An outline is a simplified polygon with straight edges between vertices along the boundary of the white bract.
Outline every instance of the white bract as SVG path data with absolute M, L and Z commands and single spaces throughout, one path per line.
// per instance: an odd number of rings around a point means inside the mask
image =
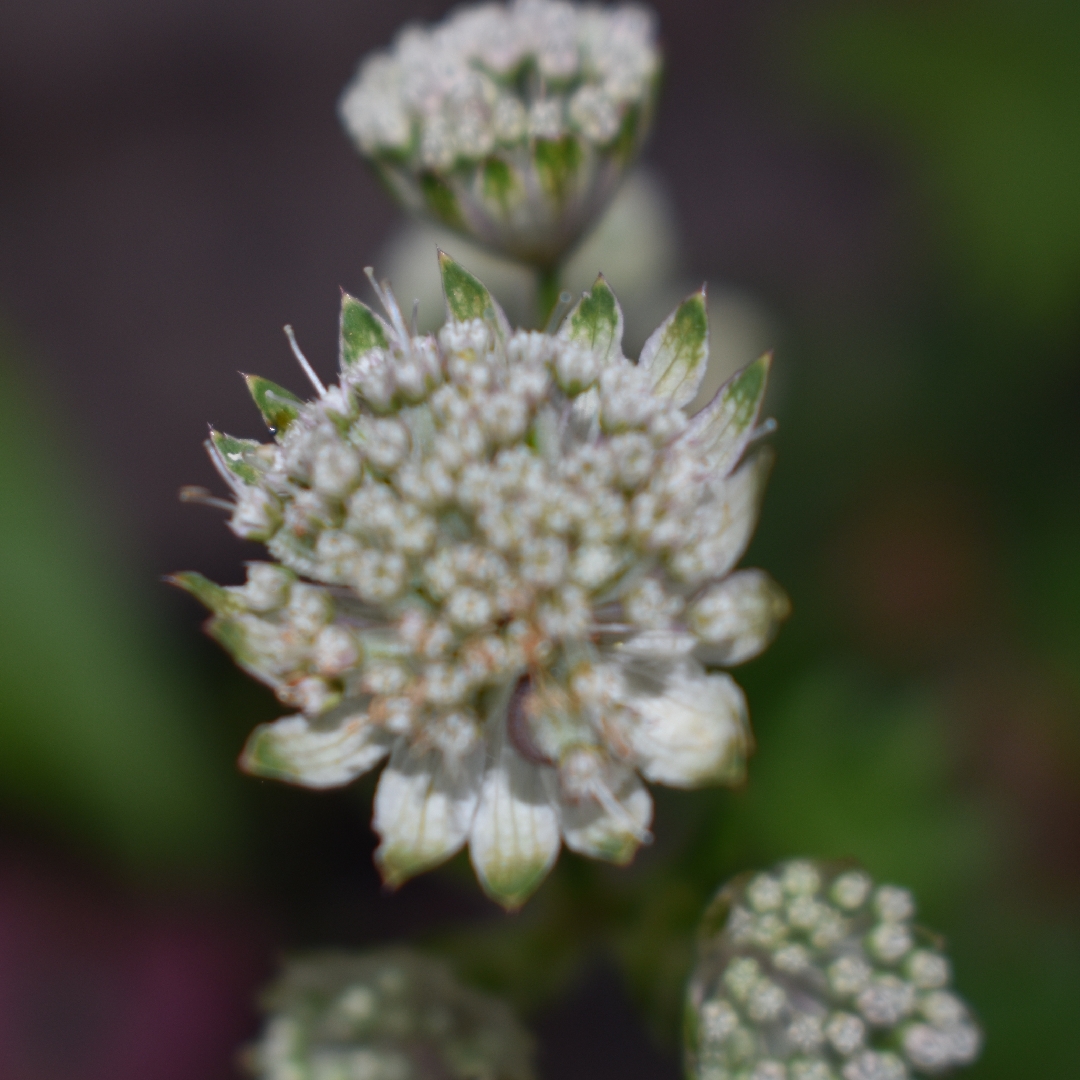
M 321 953 L 291 959 L 276 982 L 263 994 L 263 1004 L 269 1015 L 261 1037 L 244 1055 L 249 1072 L 263 1080 L 424 1080 L 434 1074 L 452 1080 L 532 1080 L 532 1040 L 506 1004 L 461 985 L 442 963 L 401 948 L 362 953 Z
M 983 1038 L 966 1005 L 947 988 L 952 971 L 937 939 L 913 925 L 914 899 L 908 890 L 888 885 L 876 886 L 862 869 L 795 860 L 766 873 L 744 875 L 722 888 L 705 915 L 697 965 L 687 994 L 687 1067 L 693 1080 L 755 1080 L 774 1076 L 783 1080 L 902 1080 L 914 1076 L 938 1076 L 976 1060 Z
M 449 318 L 438 336 L 411 336 L 388 287 L 377 287 L 389 322 L 346 295 L 341 312 L 341 380 L 308 404 L 266 381 L 249 377 L 249 387 L 277 438 L 267 445 L 213 433 L 209 451 L 236 497 L 231 527 L 242 537 L 264 541 L 278 562 L 251 564 L 247 585 L 223 589 L 192 573 L 176 577 L 214 611 L 210 632 L 298 713 L 255 730 L 241 759 L 248 771 L 319 789 L 345 784 L 389 756 L 375 795 L 373 824 L 382 841 L 375 857 L 391 886 L 447 859 L 466 844 L 484 890 L 508 908 L 521 905 L 550 869 L 562 844 L 589 856 L 625 864 L 648 838 L 653 806 L 642 779 L 683 788 L 739 782 L 751 743 L 744 695 L 731 678 L 704 665 L 744 661 L 767 647 L 789 607 L 782 590 L 760 570 L 734 570 L 753 532 L 770 461 L 769 450 L 755 446 L 769 358 L 740 371 L 693 419 L 684 413 L 707 365 L 704 293 L 691 294 L 650 338 L 636 364 L 622 356 L 622 312 L 602 277 L 553 334 L 511 330 L 486 289 L 446 255 L 440 255 Z
M 340 116 L 351 137 L 402 202 L 521 260 L 551 266 L 597 217 L 648 132 L 660 64 L 652 16 L 646 9 L 631 5 L 614 8 L 541 0 L 517 0 L 507 5 L 490 3 L 461 9 L 433 28 L 406 27 L 390 50 L 367 58 L 340 101 Z

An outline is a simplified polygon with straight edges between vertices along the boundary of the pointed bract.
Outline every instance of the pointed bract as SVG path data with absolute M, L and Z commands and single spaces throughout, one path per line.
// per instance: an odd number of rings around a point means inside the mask
M 259 725 L 250 735 L 240 758 L 241 769 L 251 774 L 315 789 L 323 789 L 343 786 L 372 768 L 390 752 L 390 741 L 385 732 L 370 723 L 365 714 L 346 718 L 336 728 L 324 730 L 313 728 L 303 716 L 290 716 L 271 723 Z
M 396 887 L 416 874 L 440 864 L 460 850 L 467 839 L 477 804 L 485 750 L 481 741 L 459 759 L 450 761 L 437 751 L 411 747 L 402 739 L 394 748 L 390 762 L 381 775 L 375 796 L 373 827 L 382 840 L 375 857 L 384 881 L 389 887 Z
M 768 353 L 734 374 L 719 390 L 711 402 L 695 415 L 680 440 L 682 444 L 693 447 L 709 465 L 722 475 L 727 475 L 737 464 L 756 430 L 767 386 L 773 354 Z
M 447 254 L 440 250 L 438 256 L 447 311 L 449 319 L 460 322 L 476 319 L 484 320 L 504 341 L 509 337 L 510 329 L 505 315 L 486 287 Z
M 551 801 L 536 767 L 523 759 L 504 739 L 505 725 L 500 717 L 493 747 L 495 757 L 484 776 L 479 803 L 470 836 L 470 860 L 486 894 L 509 911 L 519 909 L 549 873 L 561 846 L 558 813 Z
M 621 781 L 612 793 L 617 806 L 608 809 L 593 799 L 573 801 L 564 797 L 560 801 L 560 824 L 565 843 L 569 849 L 585 856 L 623 865 L 630 862 L 643 842 L 649 839 L 648 829 L 652 821 L 653 803 L 650 794 L 632 769 L 621 769 Z
M 182 589 L 197 599 L 208 609 L 218 615 L 229 613 L 240 608 L 237 599 L 228 589 L 213 582 L 196 571 L 179 572 L 166 576 L 165 581 Z
M 667 398 L 675 405 L 681 407 L 693 399 L 704 376 L 708 360 L 708 325 L 705 292 L 704 287 L 684 301 L 645 342 L 638 364 L 648 372 L 654 393 Z
M 622 340 L 624 324 L 623 314 L 619 303 L 602 273 L 597 279 L 590 292 L 585 293 L 563 322 L 558 337 L 579 343 L 592 351 L 601 365 L 605 366 L 622 356 Z
M 246 484 L 252 485 L 257 484 L 260 476 L 259 472 L 249 459 L 251 454 L 260 449 L 260 444 L 254 440 L 238 439 L 212 429 L 210 437 L 211 444 L 218 459 L 225 469 Z
M 283 433 L 296 418 L 303 404 L 302 400 L 288 390 L 265 378 L 253 375 L 244 375 L 246 385 L 268 428 L 275 434 Z
M 375 348 L 386 348 L 389 340 L 389 328 L 385 321 L 359 300 L 342 291 L 340 322 L 339 363 L 343 371 L 362 355 Z

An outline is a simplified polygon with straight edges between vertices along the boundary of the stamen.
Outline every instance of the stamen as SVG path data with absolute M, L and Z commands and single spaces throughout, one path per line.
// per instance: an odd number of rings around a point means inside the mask
M 393 326 L 402 344 L 406 346 L 411 339 L 407 331 L 401 311 L 388 281 L 378 282 L 375 277 L 373 267 L 365 267 L 365 272 L 379 300 L 390 319 Z
M 286 324 L 284 331 L 289 341 L 294 356 L 318 393 L 320 397 L 326 396 L 326 389 L 321 381 L 300 349 L 291 326 Z
M 236 505 L 226 500 L 215 497 L 205 488 L 195 485 L 185 485 L 179 491 L 179 498 L 182 503 L 194 503 L 224 510 L 231 513 L 236 510 Z

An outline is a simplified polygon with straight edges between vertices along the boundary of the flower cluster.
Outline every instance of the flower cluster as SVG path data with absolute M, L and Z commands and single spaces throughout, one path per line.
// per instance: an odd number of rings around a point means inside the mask
M 868 873 L 856 868 L 794 860 L 770 872 L 744 876 L 722 889 L 706 915 L 699 962 L 689 989 L 687 1020 L 688 1069 L 694 1080 L 904 1080 L 913 1074 L 935 1076 L 974 1061 L 981 1047 L 981 1035 L 966 1006 L 949 988 L 950 966 L 936 938 L 911 924 L 916 907 L 909 891 L 890 885 L 875 886 Z
M 340 115 L 352 138 L 407 207 L 424 212 L 506 254 L 542 266 L 552 265 L 596 218 L 648 131 L 660 65 L 651 15 L 640 7 L 577 6 L 555 0 L 517 0 L 509 5 L 486 4 L 461 10 L 433 29 L 407 27 L 390 51 L 367 58 L 340 101 Z
M 484 890 L 507 907 L 519 906 L 547 874 L 562 843 L 583 854 L 624 864 L 649 836 L 652 801 L 640 778 L 680 787 L 740 781 L 751 741 L 744 696 L 731 677 L 704 668 L 746 661 L 768 645 L 789 608 L 784 593 L 760 570 L 732 571 L 751 537 L 771 458 L 767 449 L 754 447 L 769 358 L 740 371 L 693 419 L 682 408 L 694 396 L 708 360 L 704 293 L 694 293 L 652 334 L 636 364 L 622 356 L 622 310 L 602 277 L 553 334 L 511 330 L 487 290 L 449 257 L 440 255 L 449 319 L 437 336 L 411 336 L 389 288 L 377 286 L 389 322 L 346 295 L 341 312 L 341 380 L 307 404 L 261 378 L 248 384 L 276 438 L 269 445 L 212 433 L 209 452 L 235 495 L 231 526 L 241 536 L 266 542 L 277 563 L 253 563 L 244 586 L 221 588 L 192 573 L 175 577 L 214 611 L 210 632 L 298 713 L 255 730 L 241 761 L 250 772 L 317 788 L 344 784 L 391 756 L 376 791 L 373 824 L 382 841 L 375 857 L 391 886 L 448 858 L 466 843 Z
M 452 1080 L 532 1080 L 532 1040 L 506 1005 L 460 985 L 442 964 L 401 948 L 361 954 L 336 953 L 316 954 L 291 961 L 278 981 L 266 992 L 263 1003 L 270 1015 L 261 1038 L 245 1055 L 247 1068 L 262 1080 L 423 1080 L 434 1075 Z

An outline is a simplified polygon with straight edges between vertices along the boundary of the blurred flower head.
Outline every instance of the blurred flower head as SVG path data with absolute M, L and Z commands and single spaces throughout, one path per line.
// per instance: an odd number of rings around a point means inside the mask
M 697 965 L 687 996 L 687 1066 L 694 1080 L 900 1080 L 913 1076 L 937 1076 L 976 1060 L 983 1038 L 965 1003 L 949 989 L 952 970 L 937 938 L 912 924 L 916 904 L 907 889 L 876 883 L 860 868 L 794 860 L 765 873 L 743 875 L 722 889 L 705 915 Z
M 341 786 L 391 756 L 377 788 L 373 824 L 382 841 L 376 856 L 385 880 L 393 885 L 450 857 L 466 843 L 483 888 L 508 908 L 521 905 L 550 869 L 563 842 L 581 854 L 625 864 L 648 837 L 653 803 L 640 778 L 683 788 L 740 781 L 751 742 L 743 693 L 727 674 L 707 673 L 704 665 L 736 665 L 766 648 L 789 609 L 784 592 L 761 570 L 733 571 L 752 535 L 772 455 L 754 446 L 768 370 L 767 356 L 737 373 L 693 419 L 685 414 L 707 366 L 708 340 L 704 293 L 690 295 L 648 339 L 636 364 L 623 356 L 621 307 L 601 277 L 553 334 L 513 331 L 485 287 L 444 254 L 441 263 L 449 319 L 436 337 L 410 335 L 389 288 L 377 287 L 389 322 L 346 295 L 341 312 L 341 381 L 308 404 L 264 380 L 248 378 L 253 395 L 278 437 L 268 445 L 213 433 L 209 451 L 235 495 L 231 527 L 241 536 L 266 542 L 278 564 L 254 563 L 243 587 L 221 588 L 192 573 L 175 579 L 215 611 L 210 633 L 299 713 L 255 730 L 242 759 L 248 771 L 316 788 Z
M 368 953 L 324 953 L 293 959 L 263 998 L 269 1016 L 262 1037 L 246 1054 L 249 1070 L 264 1080 L 421 1080 L 439 1076 L 451 1080 L 532 1080 L 532 1040 L 508 1007 L 501 1002 L 461 986 L 443 964 L 401 948 Z
M 651 13 L 638 6 L 604 8 L 541 0 L 517 0 L 509 5 L 487 4 L 460 9 L 434 28 L 406 27 L 390 50 L 367 58 L 340 101 L 340 115 L 351 137 L 406 208 L 426 214 L 504 254 L 543 267 L 555 265 L 599 215 L 643 141 L 649 127 L 660 65 Z

